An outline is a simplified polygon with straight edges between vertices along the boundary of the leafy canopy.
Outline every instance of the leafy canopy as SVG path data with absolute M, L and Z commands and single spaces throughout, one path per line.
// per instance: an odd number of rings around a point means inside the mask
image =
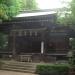
M 68 25 L 73 26 L 75 23 L 75 0 L 70 1 L 72 2 L 67 2 L 68 5 L 64 8 L 66 9 L 62 11 L 64 12 L 59 11 L 58 14 L 59 12 L 58 19 L 59 23 L 63 25 L 67 25 L 70 26 Z M 63 1 L 64 1 L 65 0 L 63 0 Z
M 5 20 L 7 20 L 11 18 L 17 14 L 20 12 L 18 11 L 27 10 L 37 9 L 37 5 L 35 0 L 0 0 L 0 19 Z

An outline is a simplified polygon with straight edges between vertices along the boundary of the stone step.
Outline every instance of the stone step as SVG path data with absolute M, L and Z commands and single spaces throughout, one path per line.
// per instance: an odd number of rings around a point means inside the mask
M 23 65 L 34 65 L 34 63 L 24 62 L 3 62 L 6 64 L 12 64 Z
M 27 70 L 25 69 L 30 70 L 35 70 L 37 68 L 35 67 L 29 67 L 25 66 L 27 67 L 23 66 L 25 67 L 21 66 L 15 66 L 9 65 L 11 66 L 7 65 L 3 65 L 3 68 L 13 68 L 18 69 L 22 69 Z
M 13 71 L 26 72 L 32 72 L 30 73 L 35 72 L 36 68 L 36 65 L 32 63 L 30 63 L 24 62 L 26 63 L 22 62 L 4 62 L 3 66 L 2 67 L 3 70 L 9 70 Z
M 18 69 L 8 68 L 2 68 L 2 70 L 14 71 L 20 72 L 31 73 L 35 73 L 35 71 L 29 70 Z
M 32 65 L 28 64 L 30 65 L 24 64 L 25 65 L 21 64 L 5 64 L 3 65 L 11 66 L 22 67 L 34 67 L 35 69 L 36 65 L 33 65 L 31 64 Z

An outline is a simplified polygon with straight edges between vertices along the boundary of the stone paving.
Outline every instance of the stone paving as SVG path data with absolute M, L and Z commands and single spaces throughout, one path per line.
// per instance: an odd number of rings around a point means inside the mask
M 10 71 L 0 70 L 0 75 L 38 75 L 36 74 L 28 73 L 16 72 Z

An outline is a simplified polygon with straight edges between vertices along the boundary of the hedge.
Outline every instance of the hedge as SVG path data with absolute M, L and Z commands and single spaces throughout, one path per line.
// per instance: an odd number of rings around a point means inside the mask
M 4 64 L 0 59 L 0 70 L 2 67 L 3 63 Z
M 69 65 L 60 65 L 54 64 L 56 65 L 37 65 L 36 69 L 36 73 L 38 73 L 40 75 L 67 75 L 67 73 L 68 75 Z

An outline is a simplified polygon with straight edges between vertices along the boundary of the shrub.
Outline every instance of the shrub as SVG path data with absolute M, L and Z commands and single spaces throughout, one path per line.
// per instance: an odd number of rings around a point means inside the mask
M 73 59 L 71 61 L 71 65 L 74 66 L 75 66 L 75 50 L 73 50 L 73 55 L 71 59 Z
M 0 59 L 0 70 L 1 68 L 3 63 Z
M 36 72 L 37 73 L 40 75 L 67 75 L 69 67 L 69 65 L 58 65 L 54 64 L 56 65 L 37 65 Z
M 73 63 L 71 63 L 73 67 L 74 65 L 75 67 L 75 58 L 73 58 L 71 62 Z

